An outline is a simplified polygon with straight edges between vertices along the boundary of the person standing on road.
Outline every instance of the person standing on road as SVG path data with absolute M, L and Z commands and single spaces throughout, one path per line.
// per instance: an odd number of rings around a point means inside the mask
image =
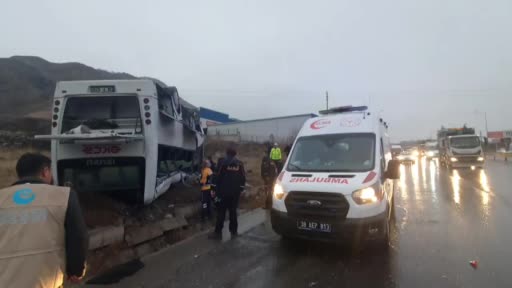
M 269 158 L 266 152 L 265 153 L 262 159 L 261 168 L 261 176 L 264 183 L 264 187 L 265 205 L 266 208 L 270 207 L 271 203 L 271 199 L 272 189 L 274 182 L 277 176 L 277 168 L 274 163 Z
M 224 159 L 219 167 L 219 173 L 217 177 L 216 188 L 217 197 L 221 200 L 218 204 L 218 212 L 215 230 L 210 236 L 209 238 L 218 240 L 222 239 L 222 231 L 227 210 L 229 213 L 229 230 L 233 239 L 238 236 L 238 232 L 237 211 L 240 195 L 244 188 L 246 179 L 243 163 L 236 158 L 236 150 L 232 148 L 228 148 L 226 152 L 226 158 Z
M 54 186 L 51 170 L 51 160 L 42 154 L 27 153 L 20 157 L 16 166 L 16 170 L 19 180 L 9 187 L 0 190 L 0 287 L 62 287 L 65 273 L 71 282 L 79 282 L 85 272 L 86 254 L 88 250 L 88 235 L 77 196 L 70 188 Z
M 279 173 L 281 172 L 282 166 L 282 155 L 280 147 L 279 148 L 278 143 L 274 143 L 274 147 L 271 149 L 270 154 L 270 159 L 273 161 L 277 168 Z
M 217 170 L 217 166 L 215 162 L 214 163 L 213 158 L 214 157 L 210 156 L 209 155 L 208 160 L 210 163 L 210 167 L 213 172 L 216 172 Z
M 284 152 L 286 155 L 286 157 L 288 157 L 291 151 L 292 145 L 293 144 L 289 144 L 285 147 Z
M 213 172 L 211 168 L 210 169 L 211 165 L 209 160 L 205 160 L 203 163 L 203 167 L 201 173 L 201 178 L 200 182 L 201 186 L 201 222 L 211 218 L 211 199 L 213 195 L 211 195 L 212 191 L 211 182 L 213 176 Z
M 224 162 L 225 158 L 224 157 L 220 157 L 219 159 L 218 157 L 216 168 L 218 169 L 214 170 L 215 174 L 218 174 L 223 162 Z
M 213 172 L 211 184 L 211 193 L 213 202 L 212 205 L 214 207 L 218 210 L 219 202 L 220 202 L 220 198 L 216 196 L 217 186 L 217 181 L 219 173 L 220 168 L 225 158 L 224 157 L 220 157 L 217 161 L 216 168 Z
M 271 143 L 272 142 L 266 142 L 265 144 L 267 151 L 267 155 L 270 155 L 270 153 L 273 147 Z

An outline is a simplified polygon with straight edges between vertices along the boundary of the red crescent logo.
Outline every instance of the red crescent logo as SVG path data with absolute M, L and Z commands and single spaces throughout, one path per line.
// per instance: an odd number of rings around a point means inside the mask
M 332 121 L 324 119 L 320 119 L 312 123 L 310 126 L 311 129 L 315 129 L 315 130 L 324 128 L 325 127 L 330 125 Z

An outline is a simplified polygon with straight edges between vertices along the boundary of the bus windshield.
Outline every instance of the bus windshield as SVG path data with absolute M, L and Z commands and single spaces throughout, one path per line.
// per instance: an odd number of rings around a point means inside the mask
M 293 150 L 287 169 L 289 171 L 330 172 L 363 172 L 371 170 L 374 166 L 375 150 L 375 135 L 370 133 L 356 134 L 339 134 L 323 135 L 302 137 L 298 139 Z
M 80 125 L 84 125 L 93 130 L 132 129 L 137 133 L 142 133 L 139 104 L 137 96 L 96 96 L 94 97 L 72 97 L 67 100 L 64 112 L 62 127 L 62 134 Z

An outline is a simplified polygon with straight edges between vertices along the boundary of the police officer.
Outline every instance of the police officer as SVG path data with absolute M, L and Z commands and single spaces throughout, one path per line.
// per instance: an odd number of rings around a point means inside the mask
M 274 143 L 274 147 L 271 149 L 270 154 L 270 158 L 275 164 L 278 170 L 278 172 L 281 172 L 282 166 L 282 155 L 280 147 L 279 148 L 278 143 Z
M 0 247 L 0 287 L 61 287 L 64 281 L 64 274 L 72 282 L 79 282 L 84 275 L 86 255 L 88 248 L 88 235 L 76 194 L 67 187 L 52 186 L 51 160 L 45 156 L 40 154 L 26 153 L 17 161 L 16 170 L 19 180 L 11 186 L 0 190 Z
M 277 176 L 277 168 L 274 163 L 269 158 L 267 154 L 266 152 L 262 159 L 261 166 L 261 176 L 264 183 L 265 202 L 265 206 L 266 208 L 270 206 L 271 202 L 271 195 L 272 187 Z
M 236 150 L 233 148 L 228 148 L 226 152 L 226 157 L 219 166 L 219 173 L 216 180 L 216 194 L 220 201 L 218 204 L 218 212 L 215 230 L 208 238 L 213 239 L 222 240 L 222 231 L 227 210 L 229 213 L 229 230 L 233 239 L 238 236 L 237 209 L 240 195 L 244 188 L 246 180 L 243 163 L 236 158 Z

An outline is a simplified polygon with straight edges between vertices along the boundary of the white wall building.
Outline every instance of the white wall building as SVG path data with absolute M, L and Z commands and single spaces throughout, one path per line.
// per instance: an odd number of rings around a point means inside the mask
M 235 140 L 242 142 L 254 142 L 263 143 L 268 141 L 273 142 L 277 142 L 282 145 L 291 143 L 295 138 L 302 126 L 306 120 L 318 116 L 314 114 L 304 114 L 298 115 L 280 117 L 236 122 L 221 124 L 209 127 L 208 132 L 208 137 L 228 140 L 232 141 Z

